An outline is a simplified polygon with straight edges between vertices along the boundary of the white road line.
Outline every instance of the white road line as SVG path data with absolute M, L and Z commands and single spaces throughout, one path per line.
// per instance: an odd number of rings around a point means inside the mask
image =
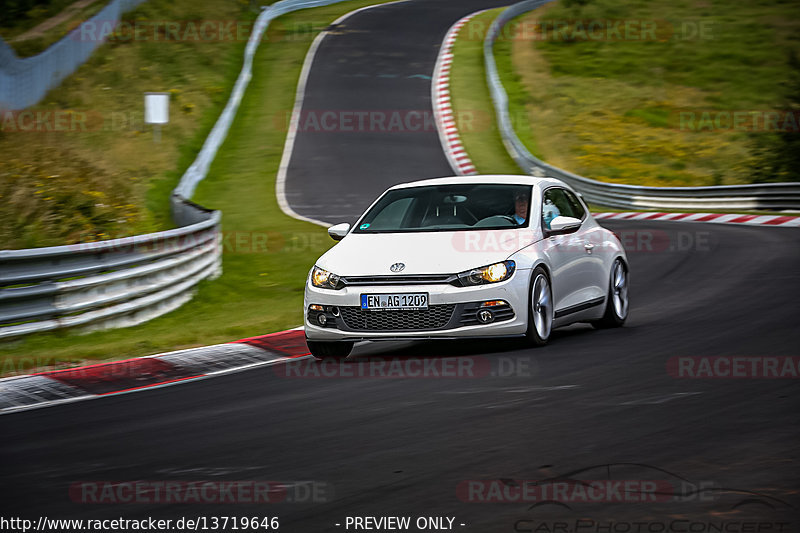
M 318 49 L 328 32 L 323 30 L 315 38 L 306 55 L 297 87 L 294 107 L 276 180 L 276 197 L 281 210 L 287 215 L 293 218 L 326 227 L 332 226 L 331 224 L 318 220 L 300 215 L 292 209 L 286 198 L 286 182 L 288 169 L 293 152 L 297 130 L 303 105 L 308 77 Z M 410 0 L 398 0 L 395 1 L 363 7 L 350 12 L 335 20 L 331 25 L 338 25 L 348 18 L 362 11 L 366 10 L 405 2 Z

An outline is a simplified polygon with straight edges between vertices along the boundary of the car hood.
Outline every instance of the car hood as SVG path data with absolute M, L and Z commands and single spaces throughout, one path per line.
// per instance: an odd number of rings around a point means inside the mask
M 452 274 L 504 260 L 515 252 L 537 240 L 535 232 L 524 229 L 447 232 L 377 234 L 361 234 L 351 233 L 317 260 L 317 266 L 343 276 L 392 275 L 390 268 L 394 263 L 403 263 L 406 267 L 397 275 L 422 274 Z

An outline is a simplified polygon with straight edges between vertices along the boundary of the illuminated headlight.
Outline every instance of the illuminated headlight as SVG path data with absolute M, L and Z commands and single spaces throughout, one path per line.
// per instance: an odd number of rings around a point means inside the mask
M 457 275 L 463 286 L 471 286 L 504 281 L 508 279 L 513 275 L 515 268 L 515 262 L 511 260 L 505 261 L 463 272 Z
M 329 272 L 316 266 L 313 267 L 311 274 L 311 278 L 312 284 L 316 287 L 330 289 L 337 289 L 341 288 L 339 282 L 341 278 L 337 275 Z

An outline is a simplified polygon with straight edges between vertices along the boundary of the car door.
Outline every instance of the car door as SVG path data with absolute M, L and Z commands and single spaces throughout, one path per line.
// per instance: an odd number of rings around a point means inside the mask
M 608 274 L 605 269 L 607 251 L 604 245 L 604 234 L 602 228 L 587 220 L 588 216 L 585 206 L 571 190 L 563 189 L 564 195 L 572 210 L 574 217 L 584 221 L 579 231 L 574 234 L 570 244 L 576 256 L 581 258 L 575 262 L 572 278 L 575 304 L 571 303 L 569 305 L 582 304 L 584 308 L 590 303 L 600 304 L 604 298 L 607 290 Z
M 552 271 L 552 284 L 556 318 L 561 318 L 582 310 L 602 296 L 597 289 L 599 268 L 602 264 L 602 258 L 594 253 L 594 247 L 599 246 L 594 241 L 591 227 L 585 223 L 587 217 L 586 211 L 572 192 L 560 187 L 550 187 L 544 191 L 542 198 L 542 226 L 545 233 L 549 230 L 549 222 L 556 216 L 568 216 L 584 221 L 577 231 L 569 234 L 547 236 L 544 251 L 549 260 Z

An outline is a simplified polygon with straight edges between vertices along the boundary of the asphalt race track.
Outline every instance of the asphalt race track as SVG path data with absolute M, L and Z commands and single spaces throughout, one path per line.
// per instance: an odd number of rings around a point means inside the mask
M 444 36 L 452 24 L 476 10 L 507 5 L 505 0 L 428 0 L 405 2 L 380 6 L 355 13 L 329 32 L 318 49 L 307 81 L 301 120 L 287 174 L 286 199 L 296 213 L 313 219 L 331 222 L 351 222 L 385 189 L 398 183 L 431 177 L 450 176 L 453 172 L 443 152 L 432 117 L 430 80 Z M 326 121 L 322 114 L 332 110 L 337 117 L 353 116 L 352 122 Z M 393 114 L 411 126 L 393 127 L 390 122 Z M 362 115 L 365 127 L 357 128 L 359 112 L 372 114 Z
M 800 391 L 798 378 L 689 379 L 675 374 L 677 357 L 800 357 L 797 330 L 800 301 L 800 230 L 672 222 L 605 221 L 626 242 L 631 266 L 631 309 L 626 328 L 600 331 L 580 325 L 556 331 L 548 347 L 530 350 L 517 340 L 358 345 L 350 362 L 326 370 L 312 361 L 300 361 L 289 376 L 283 367 L 267 367 L 186 384 L 2 416 L 0 420 L 3 513 L 28 518 L 116 518 L 226 516 L 279 516 L 282 532 L 344 531 L 347 516 L 455 516 L 454 529 L 465 531 L 715 531 L 687 525 L 727 522 L 744 531 L 742 523 L 757 521 L 763 531 L 799 531 Z M 294 209 L 332 222 L 347 220 L 379 191 L 396 181 L 450 173 L 435 133 L 399 136 L 344 133 L 340 135 L 299 135 L 287 182 Z M 381 72 L 430 74 L 440 38 L 456 19 L 493 2 L 410 2 L 363 12 L 347 22 L 381 29 L 382 37 L 360 57 L 383 59 Z M 348 78 L 352 61 L 338 71 L 336 57 L 354 53 L 350 40 L 379 39 L 354 30 L 326 38 L 309 82 L 309 104 L 321 109 L 429 107 L 426 81 L 416 78 Z M 289 486 L 287 501 L 267 504 L 151 503 L 84 503 L 74 490 L 76 482 L 159 481 L 275 481 Z M 632 496 L 609 496 L 606 501 L 584 502 L 580 498 L 488 503 L 462 489 L 472 479 L 518 488 L 519 480 L 561 479 L 646 481 L 683 487 L 684 497 L 641 503 Z M 466 361 L 475 370 L 450 377 L 352 377 L 388 359 L 421 361 L 434 368 Z M 449 5 L 434 21 L 420 15 L 423 5 Z M 332 197 L 342 198 L 322 214 L 319 205 Z M 314 497 L 300 489 L 314 482 Z M 359 191 L 350 196 L 329 191 Z
M 0 417 L 4 506 L 21 516 L 84 517 L 278 514 L 284 531 L 333 531 L 345 516 L 394 514 L 455 516 L 473 531 L 513 531 L 514 521 L 556 512 L 559 519 L 608 516 L 612 519 L 679 516 L 759 517 L 770 520 L 796 513 L 800 432 L 796 417 L 800 397 L 796 379 L 677 379 L 669 374 L 666 361 L 675 356 L 798 356 L 795 334 L 800 279 L 800 234 L 797 230 L 666 223 L 647 225 L 608 223 L 615 231 L 657 235 L 659 243 L 687 244 L 690 236 L 706 243 L 683 251 L 631 251 L 632 313 L 625 329 L 598 331 L 580 325 L 556 332 L 546 349 L 527 349 L 515 341 L 445 342 L 387 346 L 375 344 L 359 347 L 348 367 L 369 366 L 369 354 L 432 359 L 471 356 L 502 376 L 480 375 L 448 378 L 316 378 L 306 369 L 289 378 L 274 366 L 183 385 Z M 795 507 L 755 502 L 731 511 L 744 500 L 758 500 L 734 491 L 680 503 L 629 504 L 529 510 L 529 504 L 465 503 L 456 496 L 459 482 L 478 479 L 540 479 L 609 463 L 637 463 L 648 467 L 622 467 L 628 479 L 658 479 L 651 466 L 694 482 L 769 495 Z M 235 480 L 315 481 L 325 486 L 330 502 L 259 505 L 139 505 L 81 504 L 70 501 L 69 486 L 78 481 Z M 590 474 L 588 479 L 605 479 L 605 468 Z

